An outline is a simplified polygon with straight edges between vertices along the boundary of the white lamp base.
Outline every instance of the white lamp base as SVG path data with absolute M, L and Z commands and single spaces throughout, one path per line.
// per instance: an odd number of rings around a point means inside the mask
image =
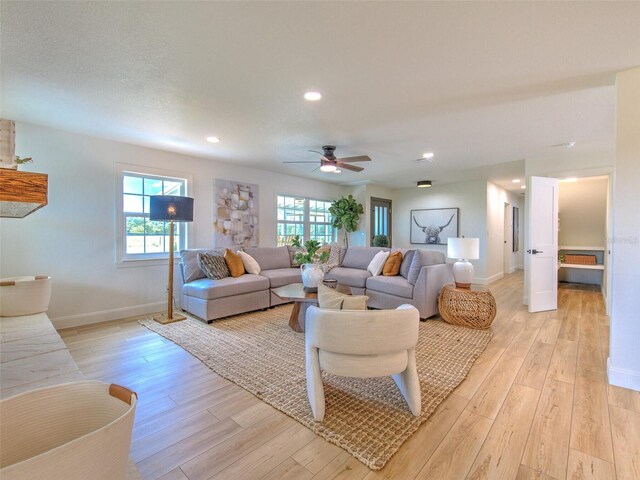
M 469 289 L 471 286 L 474 274 L 474 267 L 468 260 L 462 259 L 453 264 L 453 274 L 456 287 L 459 288 Z

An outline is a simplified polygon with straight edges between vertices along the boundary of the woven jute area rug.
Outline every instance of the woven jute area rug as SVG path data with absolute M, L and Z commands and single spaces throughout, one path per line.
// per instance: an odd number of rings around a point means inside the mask
M 240 386 L 301 423 L 330 442 L 343 448 L 371 469 L 379 470 L 465 377 L 475 360 L 485 348 L 492 336 L 491 331 L 474 330 L 447 324 L 439 320 L 420 321 L 420 331 L 416 354 L 422 394 L 422 414 L 418 417 L 413 417 L 391 377 L 364 379 L 333 376 L 323 372 L 326 406 L 326 414 L 323 422 L 317 422 L 313 419 L 306 392 L 304 334 L 293 332 L 288 325 L 291 304 L 264 311 L 248 313 L 216 321 L 209 325 L 191 318 L 177 323 L 162 325 L 150 319 L 140 320 L 141 324 L 174 342 L 198 358 L 215 372 Z

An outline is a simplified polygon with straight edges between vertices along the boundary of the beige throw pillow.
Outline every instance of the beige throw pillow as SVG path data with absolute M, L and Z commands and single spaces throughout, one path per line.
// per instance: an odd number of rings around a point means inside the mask
M 245 252 L 239 251 L 238 254 L 240 255 L 245 271 L 250 274 L 256 274 L 256 275 L 260 274 L 261 270 L 260 266 L 256 260 L 251 256 Z
M 319 307 L 324 309 L 349 310 L 366 310 L 367 306 L 367 301 L 369 297 L 364 295 L 358 295 L 356 296 L 343 294 L 321 284 L 318 287 L 318 301 Z

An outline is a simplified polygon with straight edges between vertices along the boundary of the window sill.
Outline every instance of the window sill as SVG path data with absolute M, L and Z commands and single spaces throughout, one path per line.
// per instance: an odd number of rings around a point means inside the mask
M 140 267 L 163 266 L 168 266 L 168 257 L 163 258 L 149 258 L 127 259 L 123 259 L 116 261 L 117 268 L 135 268 Z M 174 263 L 180 260 L 180 256 L 175 254 L 174 259 Z

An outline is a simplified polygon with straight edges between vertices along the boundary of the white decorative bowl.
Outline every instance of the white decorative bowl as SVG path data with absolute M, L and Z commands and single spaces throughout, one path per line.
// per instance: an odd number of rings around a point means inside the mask
M 24 316 L 47 311 L 49 305 L 51 290 L 51 277 L 47 276 L 23 276 L 19 277 L 11 277 L 0 280 L 0 317 Z

